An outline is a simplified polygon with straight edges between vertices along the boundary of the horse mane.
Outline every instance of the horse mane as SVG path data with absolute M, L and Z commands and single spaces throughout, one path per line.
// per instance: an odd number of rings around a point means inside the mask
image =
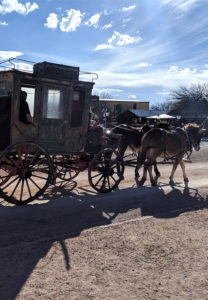
M 198 128 L 199 126 L 195 123 L 189 123 L 185 124 L 183 128 L 185 129 L 192 128 Z

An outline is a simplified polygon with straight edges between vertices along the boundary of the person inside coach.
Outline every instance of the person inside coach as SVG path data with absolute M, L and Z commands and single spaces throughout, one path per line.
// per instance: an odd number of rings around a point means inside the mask
M 26 100 L 27 98 L 27 94 L 26 92 L 21 90 L 20 93 L 20 109 L 19 120 L 24 123 L 28 124 L 32 124 L 33 122 L 33 121 L 30 111 L 29 106 Z

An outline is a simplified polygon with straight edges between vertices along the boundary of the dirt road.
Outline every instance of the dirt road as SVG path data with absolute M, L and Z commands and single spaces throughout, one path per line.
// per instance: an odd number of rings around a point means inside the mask
M 133 170 L 128 168 L 125 172 L 125 180 L 119 185 L 119 190 L 107 195 L 97 195 L 89 186 L 86 173 L 81 174 L 77 181 L 64 186 L 58 186 L 49 188 L 43 198 L 24 207 L 16 207 L 7 203 L 0 199 L 0 264 L 1 268 L 0 279 L 0 299 L 208 299 L 208 278 L 207 274 L 208 264 L 208 233 L 207 229 L 208 219 L 208 179 L 207 175 L 208 165 L 208 143 L 202 143 L 202 148 L 199 153 L 193 153 L 192 162 L 185 165 L 190 180 L 188 185 L 184 185 L 180 168 L 176 172 L 176 183 L 174 187 L 168 186 L 168 177 L 170 173 L 170 165 L 159 167 L 162 174 L 158 187 L 151 187 L 148 180 L 143 187 L 137 187 L 133 177 Z

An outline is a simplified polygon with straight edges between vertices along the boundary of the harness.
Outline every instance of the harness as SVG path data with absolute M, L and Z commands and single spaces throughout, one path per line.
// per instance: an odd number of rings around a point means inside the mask
M 162 150 L 162 151 L 164 154 L 164 161 L 167 161 L 175 159 L 178 155 L 188 152 L 190 152 L 190 154 L 188 156 L 189 158 L 192 152 L 193 145 L 192 141 L 192 137 L 191 133 L 187 130 L 186 129 L 182 131 L 184 132 L 186 136 L 187 144 L 188 144 L 186 148 L 181 150 L 180 152 L 175 155 L 171 156 L 171 157 L 167 155 L 166 149 L 165 147 L 155 146 L 148 146 L 147 149 L 151 149 L 156 148 Z M 163 133 L 162 137 L 161 142 L 165 144 L 165 140 L 167 137 L 166 133 L 163 129 L 162 133 Z M 180 134 L 175 130 L 171 130 L 171 132 L 177 132 L 175 133 Z

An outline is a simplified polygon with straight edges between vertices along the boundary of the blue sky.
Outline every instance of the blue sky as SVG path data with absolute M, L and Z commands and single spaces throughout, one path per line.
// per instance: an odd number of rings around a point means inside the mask
M 194 83 L 207 82 L 208 76 L 208 16 L 208 0 L 79 0 L 38 0 L 34 1 L 12 0 L 0 0 L 0 62 L 10 57 L 14 57 L 35 62 L 47 61 L 75 66 L 79 66 L 81 71 L 98 73 L 98 79 L 93 90 L 94 94 L 108 93 L 115 99 L 135 99 L 148 101 L 152 104 L 159 103 L 169 98 L 170 92 L 182 85 L 188 86 Z M 31 69 L 30 65 L 25 64 L 16 66 L 26 69 Z

